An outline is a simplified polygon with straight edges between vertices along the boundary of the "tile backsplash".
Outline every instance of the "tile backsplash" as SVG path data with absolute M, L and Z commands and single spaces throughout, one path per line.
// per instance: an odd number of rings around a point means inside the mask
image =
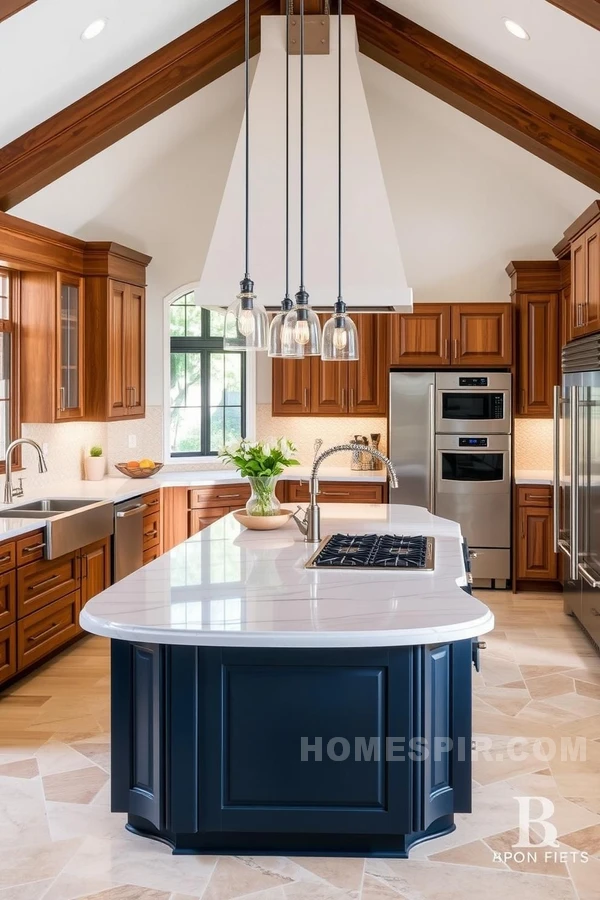
M 549 419 L 516 419 L 514 425 L 515 459 L 514 464 L 516 470 L 551 470 L 553 466 L 553 421 Z

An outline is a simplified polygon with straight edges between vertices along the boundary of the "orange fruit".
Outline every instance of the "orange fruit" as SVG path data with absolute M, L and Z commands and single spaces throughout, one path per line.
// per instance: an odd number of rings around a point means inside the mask
M 127 468 L 135 469 L 140 467 L 140 463 L 136 460 L 131 460 L 126 463 Z

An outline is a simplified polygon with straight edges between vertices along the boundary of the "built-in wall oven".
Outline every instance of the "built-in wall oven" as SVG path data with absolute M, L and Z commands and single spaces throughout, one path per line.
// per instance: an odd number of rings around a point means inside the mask
M 445 372 L 436 374 L 435 386 L 436 394 L 436 432 L 462 435 L 475 434 L 509 434 L 511 430 L 511 373 L 489 373 Z
M 470 548 L 473 580 L 503 582 L 510 578 L 511 494 L 511 435 L 459 435 L 435 434 L 435 493 L 434 506 L 436 515 L 459 521 Z

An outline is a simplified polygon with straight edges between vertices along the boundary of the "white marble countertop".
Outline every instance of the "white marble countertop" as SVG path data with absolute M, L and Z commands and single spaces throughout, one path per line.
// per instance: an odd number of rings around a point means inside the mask
M 516 484 L 547 485 L 553 485 L 553 474 L 552 470 L 516 470 L 514 474 L 514 480 Z
M 293 521 L 275 532 L 254 532 L 243 529 L 230 514 L 89 601 L 82 612 L 80 622 L 86 631 L 114 639 L 195 646 L 282 647 L 359 647 L 427 644 L 472 638 L 492 630 L 495 618 L 484 604 L 459 588 L 466 583 L 459 526 L 417 507 L 373 504 L 327 504 L 321 508 L 323 536 L 337 532 L 421 534 L 435 537 L 435 571 L 329 570 L 303 568 L 316 547 L 306 544 Z
M 201 470 L 178 472 L 161 472 L 148 480 L 162 487 L 185 485 L 191 487 L 217 485 L 234 481 L 245 481 L 235 470 L 223 468 Z M 324 481 L 348 481 L 385 483 L 387 477 L 385 469 L 377 470 L 355 471 L 347 467 L 322 465 L 319 470 L 319 480 Z M 311 466 L 294 466 L 286 469 L 282 475 L 278 476 L 280 480 L 308 480 L 311 470 Z

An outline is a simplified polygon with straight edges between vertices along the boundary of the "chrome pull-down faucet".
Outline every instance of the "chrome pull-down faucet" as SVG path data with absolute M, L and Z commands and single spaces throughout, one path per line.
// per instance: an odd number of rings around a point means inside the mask
M 293 515 L 293 517 L 300 531 L 305 537 L 305 541 L 309 543 L 319 543 L 321 539 L 320 528 L 320 509 L 316 499 L 319 492 L 318 471 L 323 460 L 338 452 L 347 451 L 359 451 L 368 453 L 385 464 L 389 477 L 389 483 L 392 488 L 398 487 L 398 482 L 395 470 L 389 458 L 376 449 L 358 444 L 351 443 L 347 444 L 336 445 L 322 452 L 314 461 L 310 477 L 310 501 L 302 519 L 298 514 L 301 510 L 300 506 Z
M 12 482 L 12 453 L 15 447 L 24 444 L 28 444 L 34 447 L 38 454 L 38 470 L 41 474 L 47 472 L 47 466 L 43 452 L 38 443 L 31 439 L 17 439 L 10 443 L 6 450 L 5 458 L 6 466 L 6 476 L 4 492 L 4 501 L 7 505 L 13 502 L 13 498 L 23 496 L 22 479 L 19 488 L 14 488 Z

